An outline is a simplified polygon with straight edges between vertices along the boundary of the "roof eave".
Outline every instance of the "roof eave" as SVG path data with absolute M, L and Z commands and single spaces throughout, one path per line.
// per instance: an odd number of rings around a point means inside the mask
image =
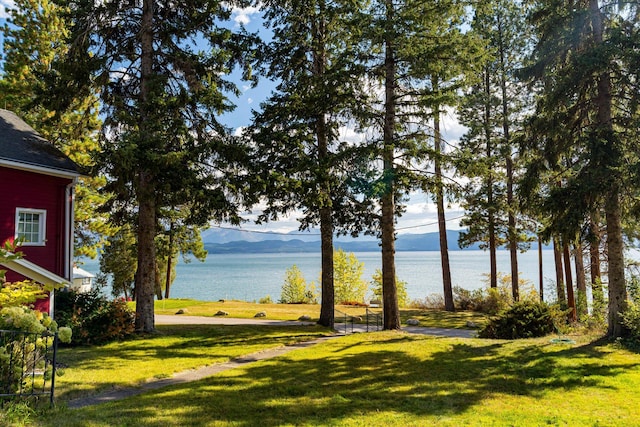
M 66 170 L 47 167 L 39 165 L 20 162 L 15 161 L 7 159 L 0 158 L 0 166 L 4 166 L 9 168 L 31 172 L 39 173 L 57 177 L 68 178 L 72 179 L 79 177 L 84 175 L 77 171 Z
M 31 262 L 24 259 L 16 259 L 14 260 L 9 260 L 4 262 L 0 262 L 1 265 L 36 282 L 46 285 L 52 285 L 54 286 L 62 284 L 69 287 L 71 285 L 70 281 L 55 274 Z

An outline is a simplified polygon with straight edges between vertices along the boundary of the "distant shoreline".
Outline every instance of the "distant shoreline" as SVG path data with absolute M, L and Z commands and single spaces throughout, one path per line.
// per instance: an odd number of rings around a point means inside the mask
M 244 254 L 277 253 L 321 253 L 320 241 L 305 241 L 297 239 L 290 240 L 266 240 L 253 242 L 247 241 L 235 241 L 223 243 L 217 243 L 205 242 L 204 247 L 211 254 Z M 430 234 L 424 235 L 399 236 L 396 242 L 396 252 L 440 252 L 439 239 L 437 235 Z M 341 249 L 347 252 L 379 252 L 381 249 L 377 240 L 367 240 L 365 241 L 334 241 L 334 248 L 337 250 Z M 477 243 L 462 249 L 458 244 L 458 235 L 456 231 L 455 236 L 448 236 L 449 251 L 485 251 Z M 537 250 L 537 243 L 533 241 L 529 250 Z M 544 245 L 542 249 L 549 249 L 552 247 Z M 499 250 L 506 250 L 506 248 L 499 248 Z

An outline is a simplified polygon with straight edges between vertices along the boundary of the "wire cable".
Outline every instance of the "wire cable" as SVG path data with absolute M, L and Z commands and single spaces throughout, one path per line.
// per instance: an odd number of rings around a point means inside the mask
M 304 233 L 279 232 L 275 231 L 251 230 L 226 226 L 217 225 L 211 228 L 217 228 L 225 230 L 235 231 L 247 233 L 275 235 L 297 236 L 320 237 L 320 234 Z M 438 221 L 428 223 L 411 226 L 401 227 L 396 228 L 396 231 L 398 231 L 419 228 L 430 226 L 438 224 Z M 464 215 L 462 215 L 452 218 L 446 219 L 446 222 L 458 220 L 464 217 Z

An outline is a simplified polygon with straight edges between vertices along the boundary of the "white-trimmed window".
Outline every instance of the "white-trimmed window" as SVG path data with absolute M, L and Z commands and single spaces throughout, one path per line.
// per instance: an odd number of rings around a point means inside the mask
M 23 246 L 45 246 L 46 226 L 46 210 L 33 209 L 17 208 L 16 211 L 16 240 L 21 239 Z

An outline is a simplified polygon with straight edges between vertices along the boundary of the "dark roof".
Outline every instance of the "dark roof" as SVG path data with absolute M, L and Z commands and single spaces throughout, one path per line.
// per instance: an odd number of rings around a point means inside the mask
M 28 170 L 29 167 L 49 169 L 53 172 L 80 175 L 79 168 L 74 162 L 51 143 L 43 138 L 39 134 L 16 115 L 8 110 L 0 109 L 0 163 L 8 161 L 23 164 Z

